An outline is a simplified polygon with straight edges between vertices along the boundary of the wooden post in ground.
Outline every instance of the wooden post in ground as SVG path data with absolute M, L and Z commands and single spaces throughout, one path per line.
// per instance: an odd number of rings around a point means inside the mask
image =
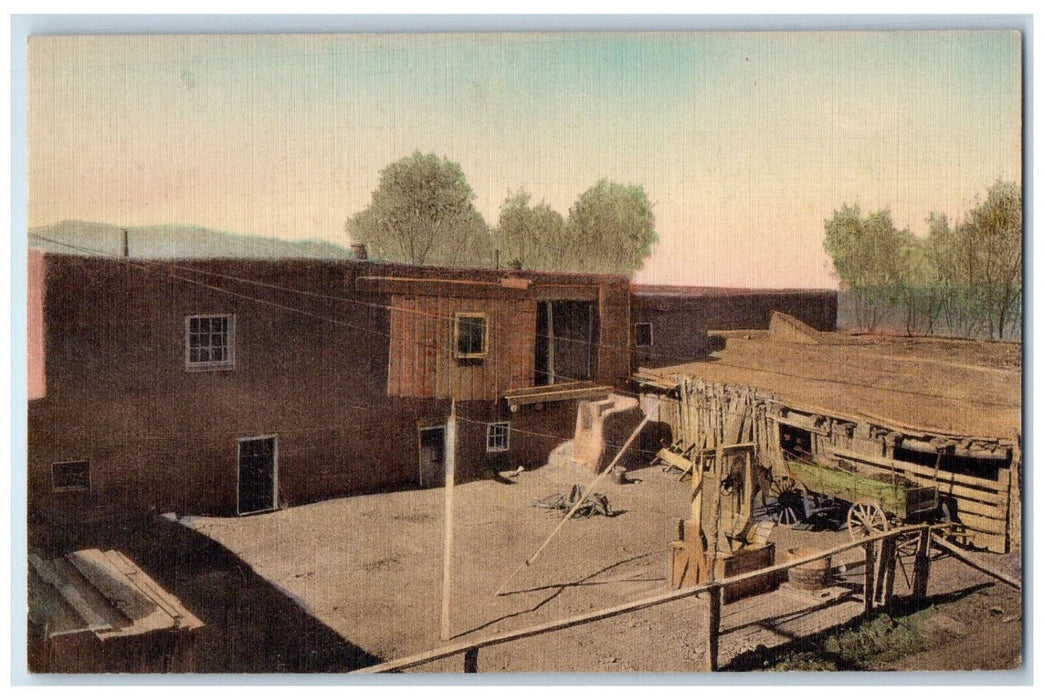
M 697 671 L 713 672 L 718 670 L 718 657 L 723 587 L 716 585 L 696 595 L 697 603 L 701 612 L 701 616 L 706 632 L 705 642 L 702 654 L 697 660 Z
M 880 561 L 878 565 L 879 573 L 878 582 L 878 597 L 881 604 L 886 610 L 891 611 L 892 605 L 897 558 L 896 546 L 897 542 L 897 535 L 884 538 L 881 543 Z
M 913 584 L 912 597 L 917 600 L 923 600 L 927 595 L 930 567 L 930 551 L 931 531 L 929 527 L 925 525 L 918 536 L 918 544 L 913 567 Z
M 444 540 L 441 629 L 441 637 L 443 641 L 449 640 L 451 635 L 450 614 L 451 592 L 452 551 L 453 543 L 453 497 L 455 474 L 456 420 L 455 404 L 455 398 L 451 404 L 451 412 L 446 424 L 444 458 L 445 467 L 444 508 Z
M 466 650 L 464 654 L 464 673 L 478 673 L 478 663 L 479 647 L 473 647 Z
M 864 545 L 865 554 L 864 569 L 864 612 L 869 614 L 873 611 L 876 594 L 875 587 L 876 559 L 875 554 L 876 542 L 866 542 Z

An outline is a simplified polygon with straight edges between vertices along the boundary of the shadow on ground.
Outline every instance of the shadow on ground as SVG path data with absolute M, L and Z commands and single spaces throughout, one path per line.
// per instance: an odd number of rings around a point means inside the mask
M 738 654 L 719 670 L 724 671 L 790 670 L 821 671 L 825 670 L 852 671 L 866 670 L 873 657 L 897 653 L 912 653 L 920 650 L 928 641 L 916 623 L 903 622 L 940 604 L 958 601 L 993 584 L 978 584 L 947 593 L 929 596 L 919 601 L 909 597 L 897 598 L 890 615 L 884 611 L 861 615 L 851 620 L 824 630 L 817 634 L 802 637 L 770 649 L 760 645 L 755 649 Z M 880 630 L 894 628 L 908 634 L 903 637 L 889 640 Z M 771 625 L 775 620 L 771 618 L 756 624 Z M 847 643 L 838 643 L 847 636 Z M 904 644 L 909 648 L 900 648 Z M 812 611 L 801 611 L 806 614 Z
M 240 558 L 216 542 L 188 528 L 157 516 L 140 514 L 109 519 L 95 523 L 74 525 L 40 523 L 30 529 L 30 547 L 51 557 L 84 548 L 119 549 L 177 598 L 206 625 L 196 632 L 194 673 L 276 673 L 345 672 L 378 663 L 382 660 L 347 641 L 302 608 L 291 597 L 252 571 Z

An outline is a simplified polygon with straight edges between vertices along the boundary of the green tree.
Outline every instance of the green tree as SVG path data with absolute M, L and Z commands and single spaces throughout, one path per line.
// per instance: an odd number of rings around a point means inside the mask
M 963 266 L 971 293 L 973 309 L 983 324 L 989 338 L 1002 337 L 1006 329 L 1021 312 L 1022 288 L 1022 188 L 1016 183 L 998 181 L 989 190 L 985 201 L 981 202 L 970 212 L 966 221 L 958 230 Z
M 914 240 L 909 231 L 897 231 L 892 221 L 890 211 L 885 209 L 863 216 L 858 206 L 846 204 L 825 222 L 824 248 L 833 260 L 835 270 L 843 286 L 851 290 L 856 299 L 860 325 L 873 332 L 887 307 L 897 305 L 910 281 L 910 263 L 915 251 Z
M 639 269 L 651 252 L 651 247 L 658 239 L 651 205 L 642 186 L 636 185 L 622 185 L 602 179 L 581 195 L 569 211 L 565 240 L 559 255 L 563 265 L 577 270 L 628 275 Z
M 564 237 L 565 223 L 562 215 L 543 202 L 535 207 L 530 205 L 531 196 L 523 189 L 516 193 L 510 194 L 501 206 L 499 224 L 495 232 L 495 245 L 500 251 L 501 259 L 509 264 L 517 260 L 523 267 L 531 269 L 558 269 Z
M 346 224 L 346 229 L 353 239 L 367 245 L 377 256 L 388 260 L 418 264 L 482 266 L 490 264 L 492 240 L 488 228 L 481 215 L 473 206 L 474 194 L 458 164 L 432 154 L 422 154 L 418 151 L 391 164 L 381 170 L 379 186 L 372 194 L 371 202 L 367 208 L 351 217 Z

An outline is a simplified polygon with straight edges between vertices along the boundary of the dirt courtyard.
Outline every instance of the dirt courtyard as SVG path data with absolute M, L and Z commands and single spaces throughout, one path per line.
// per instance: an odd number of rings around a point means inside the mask
M 503 589 L 506 595 L 493 595 L 522 562 L 538 548 L 558 522 L 562 513 L 533 507 L 532 501 L 586 482 L 591 478 L 562 468 L 545 467 L 510 478 L 511 484 L 488 479 L 456 486 L 451 619 L 453 641 L 507 631 L 631 601 L 666 590 L 668 544 L 689 507 L 688 484 L 654 466 L 629 472 L 636 483 L 621 485 L 604 480 L 594 489 L 606 495 L 616 516 L 570 520 L 531 566 L 522 569 Z M 322 623 L 372 656 L 390 660 L 441 646 L 440 632 L 444 490 L 438 488 L 339 499 L 243 518 L 187 518 L 182 522 L 225 546 Z M 479 671 L 543 672 L 692 671 L 702 643 L 694 601 L 683 600 L 526 640 L 482 649 Z M 929 593 L 935 607 L 957 606 L 943 622 L 936 656 L 923 651 L 918 668 L 1013 668 L 1020 654 L 1020 597 L 950 558 L 934 562 Z M 808 602 L 777 592 L 727 605 L 722 614 L 721 662 L 843 624 L 859 614 L 862 602 L 852 600 L 814 612 Z M 980 617 L 995 608 L 1002 610 L 992 651 L 978 659 L 976 646 L 956 657 L 943 647 L 964 642 Z M 828 547 L 846 541 L 848 534 L 777 527 L 772 536 L 778 551 L 800 546 Z M 462 660 L 456 657 L 417 668 L 421 671 L 460 672 Z M 994 558 L 1010 572 L 1019 573 L 1018 554 Z M 862 581 L 855 559 L 849 562 L 852 581 Z

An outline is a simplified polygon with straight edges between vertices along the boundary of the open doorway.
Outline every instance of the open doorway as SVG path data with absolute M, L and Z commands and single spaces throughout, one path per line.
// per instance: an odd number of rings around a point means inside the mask
M 418 434 L 419 448 L 419 481 L 421 487 L 435 487 L 445 485 L 445 426 L 433 426 L 431 427 L 419 428 Z
M 266 436 L 242 438 L 237 440 L 237 514 L 242 515 L 269 511 L 277 508 L 278 480 L 277 447 L 277 436 Z
M 535 360 L 535 384 L 539 386 L 590 379 L 595 375 L 597 354 L 594 350 L 597 333 L 597 316 L 592 302 L 576 301 L 546 301 L 538 303 Z

